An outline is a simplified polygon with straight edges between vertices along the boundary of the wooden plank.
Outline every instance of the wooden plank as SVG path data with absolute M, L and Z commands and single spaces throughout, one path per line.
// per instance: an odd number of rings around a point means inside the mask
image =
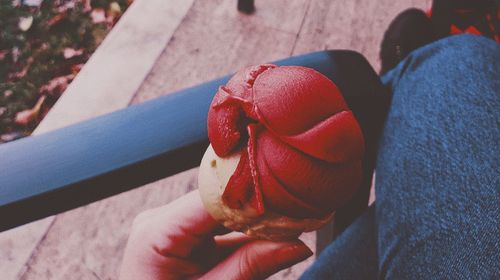
M 327 49 L 346 49 L 358 51 L 364 55 L 378 73 L 380 67 L 379 54 L 380 46 L 384 33 L 390 23 L 398 13 L 408 8 L 413 7 L 419 8 L 425 10 L 431 7 L 432 0 L 427 0 L 423 1 L 419 0 L 389 1 L 390 0 L 376 1 L 364 0 L 344 1 L 318 0 L 320 1 L 312 1 L 302 28 L 295 46 L 293 54 L 298 54 Z
M 156 63 L 145 82 L 139 89 L 133 103 L 141 102 L 163 94 L 215 78 L 251 64 L 271 61 L 288 56 L 299 29 L 301 20 L 305 12 L 303 1 L 275 1 L 284 6 L 287 3 L 296 9 L 290 14 L 278 9 L 260 14 L 265 8 L 264 1 L 256 3 L 259 19 L 237 13 L 235 0 L 225 1 L 196 1 Z M 89 271 L 103 279 L 116 278 L 131 221 L 140 211 L 167 203 L 187 192 L 196 186 L 197 169 L 194 169 L 135 190 L 58 215 L 54 223 L 28 264 L 28 269 L 21 279 L 45 279 L 47 274 L 53 279 L 84 279 Z M 291 27 L 296 28 L 291 33 Z M 266 25 L 259 24 L 266 21 Z M 284 271 L 290 275 L 291 271 Z
M 305 12 L 304 1 L 297 0 L 291 1 L 257 1 L 255 14 L 250 16 L 236 12 L 236 2 L 232 0 L 219 0 L 217 1 L 197 1 L 164 51 L 134 98 L 133 103 L 142 102 L 164 94 L 201 83 L 238 70 L 249 65 L 268 62 L 289 56 L 297 33 L 300 28 L 300 22 Z M 279 7 L 289 6 L 293 7 L 289 13 L 284 13 L 282 9 L 275 9 L 267 8 L 266 4 L 271 2 Z M 289 31 L 292 26 L 296 29 L 293 33 Z
M 52 216 L 23 226 L 0 233 L 0 270 L 2 273 L 2 279 L 17 279 L 26 269 L 25 264 L 31 257 L 36 247 L 42 239 L 54 220 L 54 216 Z

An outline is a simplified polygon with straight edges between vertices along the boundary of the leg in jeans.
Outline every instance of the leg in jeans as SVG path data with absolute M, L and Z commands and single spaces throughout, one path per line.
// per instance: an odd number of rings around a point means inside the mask
M 315 279 L 342 279 L 351 280 L 361 279 L 366 280 L 373 279 L 377 279 L 377 259 L 375 213 L 375 208 L 372 206 L 364 213 L 325 249 L 309 269 L 299 278 L 304 280 Z
M 303 274 L 303 279 L 369 279 L 367 275 L 384 279 L 498 279 L 500 270 L 500 228 L 498 220 L 500 216 L 500 162 L 499 158 L 500 120 L 500 45 L 491 40 L 478 36 L 465 35 L 449 37 L 416 50 L 385 76 L 383 80 L 393 90 L 393 98 L 378 156 L 376 186 L 377 197 L 375 215 L 369 211 L 362 216 L 331 245 L 311 268 Z M 375 262 L 371 256 L 377 256 Z
M 382 278 L 399 279 L 411 277 L 437 279 L 491 279 L 500 272 L 499 222 L 500 210 L 499 182 L 500 174 L 499 146 L 500 130 L 500 46 L 493 41 L 479 36 L 466 35 L 449 37 L 414 52 L 385 78 L 393 90 L 394 96 L 381 143 L 377 165 L 377 199 L 376 218 L 378 230 L 378 253 L 379 273 Z

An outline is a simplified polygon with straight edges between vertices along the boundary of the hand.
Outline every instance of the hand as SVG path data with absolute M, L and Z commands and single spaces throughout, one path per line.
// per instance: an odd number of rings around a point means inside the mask
M 283 242 L 275 242 L 263 240 L 256 240 L 239 233 L 232 233 L 220 236 L 216 236 L 226 230 L 210 216 L 203 207 L 198 191 L 194 191 L 167 205 L 154 209 L 148 210 L 138 215 L 133 224 L 125 252 L 120 273 L 120 280 L 135 279 L 261 279 L 265 278 L 283 269 L 301 261 L 312 255 L 311 250 L 299 240 Z

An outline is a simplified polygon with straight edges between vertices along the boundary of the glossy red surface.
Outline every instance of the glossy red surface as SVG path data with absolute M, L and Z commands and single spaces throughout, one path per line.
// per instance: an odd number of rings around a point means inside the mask
M 362 133 L 357 121 L 345 102 L 339 90 L 332 81 L 313 69 L 297 66 L 278 66 L 267 64 L 247 68 L 239 72 L 224 86 L 220 87 L 212 102 L 208 117 L 208 128 L 209 138 L 216 154 L 222 158 L 242 149 L 242 154 L 239 164 L 229 181 L 223 196 L 224 201 L 230 208 L 239 208 L 248 203 L 261 214 L 267 209 L 292 217 L 303 218 L 308 217 L 315 218 L 327 215 L 347 202 L 352 196 L 361 182 L 361 161 L 364 151 L 364 142 Z

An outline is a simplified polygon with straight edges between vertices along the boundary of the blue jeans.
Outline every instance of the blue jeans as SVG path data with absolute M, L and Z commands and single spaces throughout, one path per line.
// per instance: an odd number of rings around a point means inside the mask
M 311 267 L 302 275 L 302 279 L 500 279 L 500 91 L 500 44 L 479 36 L 463 35 L 449 37 L 425 46 L 413 52 L 394 69 L 383 77 L 383 82 L 392 89 L 393 97 L 379 149 L 376 172 L 376 202 L 325 250 Z

